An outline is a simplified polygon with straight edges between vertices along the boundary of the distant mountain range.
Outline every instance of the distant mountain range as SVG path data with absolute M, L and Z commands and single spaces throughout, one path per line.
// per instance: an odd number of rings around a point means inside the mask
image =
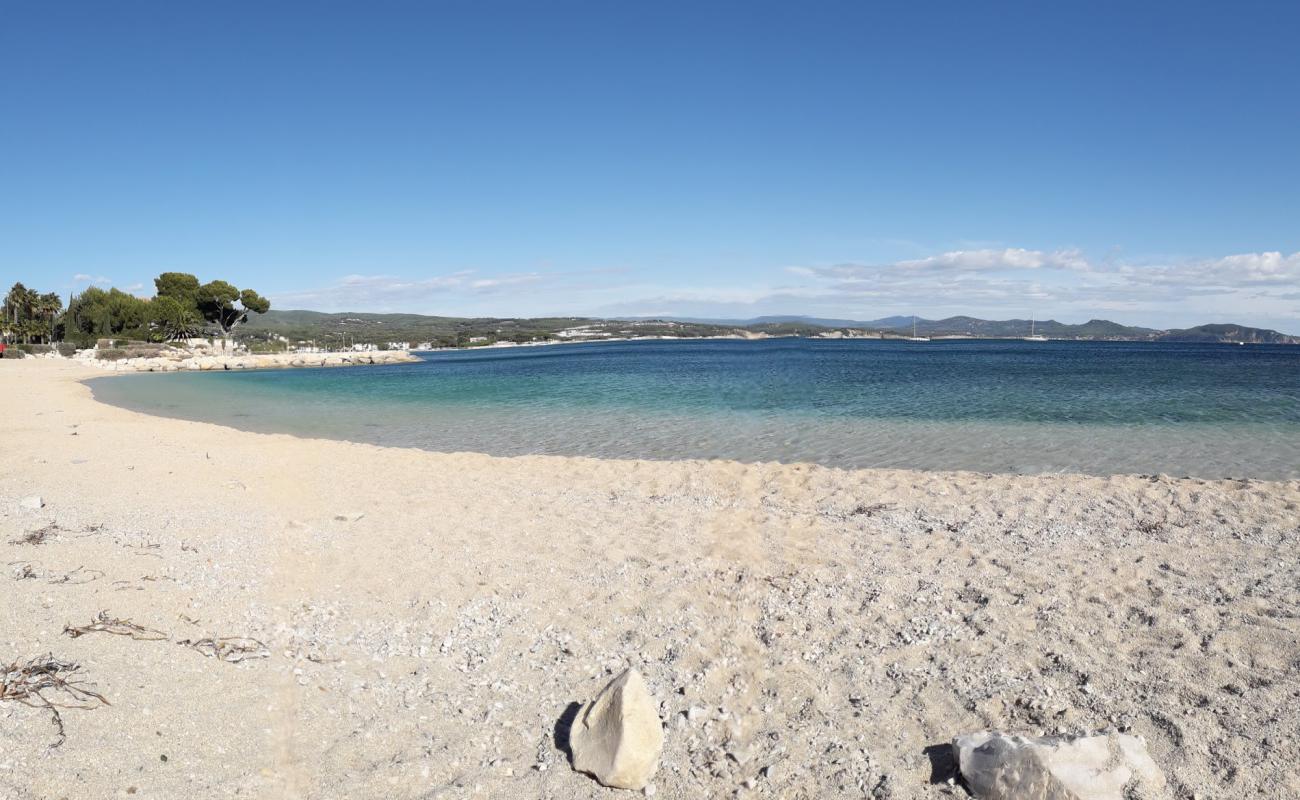
M 1183 329 L 1162 330 L 1136 326 L 1127 326 L 1107 320 L 1094 319 L 1082 324 L 1067 324 L 1049 320 L 1032 321 L 1033 332 L 1051 338 L 1153 341 L 1300 344 L 1300 338 L 1273 330 L 1233 324 L 1212 324 Z M 913 316 L 895 316 L 871 320 L 854 320 L 791 315 L 757 317 L 746 319 L 670 318 L 675 321 L 747 328 L 771 326 L 805 325 L 829 329 L 851 329 L 908 334 L 913 330 Z M 968 316 L 955 316 L 936 320 L 916 318 L 916 332 L 928 336 L 968 336 L 984 338 L 1015 338 L 1029 336 L 1031 329 L 1031 319 L 986 320 Z
M 244 338 L 284 337 L 288 339 L 338 343 L 355 342 L 393 343 L 408 342 L 447 345 L 479 344 L 495 341 L 534 341 L 544 339 L 594 339 L 639 336 L 675 336 L 686 337 L 740 335 L 799 336 L 842 335 L 851 331 L 860 335 L 903 336 L 912 334 L 913 317 L 895 316 L 867 321 L 799 316 L 764 316 L 747 319 L 669 318 L 466 318 L 410 314 L 330 313 L 296 310 L 273 310 L 264 315 L 254 315 L 239 330 Z M 1300 344 L 1300 338 L 1272 330 L 1229 324 L 1211 324 L 1173 331 L 1122 325 L 1111 321 L 1095 319 L 1082 324 L 1064 324 L 1051 319 L 1033 322 L 1034 333 L 1058 339 Z M 1030 335 L 1030 319 L 986 320 L 964 315 L 935 320 L 916 318 L 916 333 L 931 337 L 964 336 L 983 338 L 1017 338 Z

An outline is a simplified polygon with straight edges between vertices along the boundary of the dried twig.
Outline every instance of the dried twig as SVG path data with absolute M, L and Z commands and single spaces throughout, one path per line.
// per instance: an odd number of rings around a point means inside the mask
M 58 747 L 67 739 L 59 709 L 92 709 L 109 703 L 103 696 L 89 689 L 86 684 L 73 676 L 81 669 L 76 663 L 60 661 L 48 654 L 25 662 L 14 662 L 0 669 L 0 701 L 15 701 L 31 707 L 49 709 L 58 733 L 58 739 L 51 747 Z M 63 702 L 56 702 L 46 694 L 57 696 Z
M 255 639 L 243 637 L 223 637 L 219 638 L 206 638 L 195 640 L 179 640 L 177 644 L 190 647 L 207 656 L 233 663 L 247 659 L 269 657 L 269 651 L 263 643 Z
M 107 611 L 101 611 L 95 620 L 87 625 L 77 627 L 66 625 L 63 632 L 73 638 L 92 632 L 100 632 L 129 637 L 133 639 L 151 641 L 170 639 L 169 634 L 135 624 L 128 619 L 109 617 Z

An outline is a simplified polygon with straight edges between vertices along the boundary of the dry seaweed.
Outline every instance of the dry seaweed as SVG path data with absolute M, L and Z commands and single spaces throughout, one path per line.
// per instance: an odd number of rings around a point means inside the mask
M 10 540 L 9 544 L 22 545 L 40 545 L 61 530 L 56 524 L 51 524 L 41 528 L 27 533 L 16 539 Z
M 0 701 L 14 701 L 31 707 L 47 709 L 51 714 L 59 737 L 51 747 L 57 747 L 67 740 L 60 709 L 92 709 L 109 703 L 103 696 L 87 688 L 87 684 L 75 678 L 81 667 L 73 662 L 61 661 L 49 654 L 24 662 L 15 662 L 3 667 L 0 676 Z
M 34 568 L 32 564 L 27 562 L 10 562 L 10 566 L 14 567 L 13 579 L 17 580 L 34 579 L 39 577 L 39 573 Z
M 104 572 L 97 569 L 87 569 L 83 565 L 75 569 L 58 575 L 49 576 L 48 583 L 58 585 L 78 585 L 92 582 L 104 576 Z
M 84 626 L 77 626 L 65 625 L 63 632 L 73 638 L 93 632 L 99 632 L 123 636 L 138 640 L 153 641 L 170 639 L 169 634 L 140 626 L 127 619 L 110 617 L 107 611 L 101 611 L 95 620 Z
M 177 644 L 190 647 L 207 656 L 233 663 L 248 659 L 269 657 L 269 651 L 263 643 L 255 639 L 243 637 L 223 637 L 219 638 L 206 638 L 195 640 L 179 640 Z
M 104 576 L 105 572 L 95 569 L 88 569 L 83 566 L 63 573 L 51 573 L 39 571 L 33 562 L 15 561 L 8 564 L 14 568 L 13 576 L 14 580 L 21 580 L 45 578 L 47 583 L 55 585 L 78 585 L 92 582 Z
M 860 504 L 854 508 L 850 514 L 852 516 L 861 516 L 872 517 L 881 512 L 891 509 L 894 504 L 882 503 L 868 504 Z

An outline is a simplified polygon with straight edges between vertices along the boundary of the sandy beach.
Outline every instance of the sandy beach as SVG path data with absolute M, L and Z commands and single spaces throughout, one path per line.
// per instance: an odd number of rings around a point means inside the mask
M 965 796 L 951 784 L 946 745 L 954 735 L 992 727 L 1026 734 L 1121 729 L 1143 736 L 1169 780 L 1169 798 L 1299 797 L 1300 549 L 1300 482 L 841 470 L 801 465 L 633 461 L 445 454 L 242 432 L 203 423 L 155 418 L 96 403 L 82 380 L 101 373 L 69 362 L 28 359 L 0 365 L 0 563 L 0 663 L 47 655 L 74 663 L 108 706 L 62 710 L 63 744 L 49 710 L 0 701 L 0 798 L 610 798 L 629 796 L 572 771 L 556 741 L 557 721 L 627 665 L 638 667 L 658 701 L 666 735 L 656 797 L 933 798 Z M 233 663 L 183 643 L 237 636 L 266 646 Z M 64 633 L 104 612 L 158 634 Z

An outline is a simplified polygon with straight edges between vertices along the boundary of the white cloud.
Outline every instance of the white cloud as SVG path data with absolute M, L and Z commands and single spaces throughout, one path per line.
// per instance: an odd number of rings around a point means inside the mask
M 867 279 L 888 275 L 926 275 L 1037 270 L 1065 270 L 1088 271 L 1091 267 L 1079 250 L 1042 251 L 1017 248 L 948 251 L 938 255 L 883 264 L 844 263 L 820 267 L 795 266 L 787 267 L 787 272 L 798 276 L 849 279 Z
M 1300 253 L 1287 255 L 1277 252 L 1245 253 L 1210 259 L 1133 263 L 1110 260 L 1095 262 L 1076 249 L 1046 251 L 1017 248 L 983 248 L 945 252 L 934 256 L 879 264 L 855 263 L 787 266 L 784 271 L 794 285 L 761 292 L 664 291 L 635 302 L 617 304 L 614 308 L 671 307 L 683 316 L 746 317 L 768 314 L 800 314 L 866 320 L 897 314 L 917 313 L 934 317 L 961 314 L 996 318 L 1056 315 L 1079 321 L 1111 312 L 1121 312 L 1127 322 L 1157 325 L 1187 325 L 1230 318 L 1246 324 L 1270 322 L 1294 331 L 1300 323 Z
M 1300 285 L 1300 251 L 1287 256 L 1277 251 L 1271 252 L 1238 254 L 1216 259 L 1190 261 L 1182 263 L 1138 266 L 1121 265 L 1113 270 L 1135 283 L 1155 285 L 1221 287 L 1225 288 L 1255 286 L 1266 287 L 1283 285 L 1292 286 Z
M 952 251 L 931 257 L 897 262 L 894 266 L 911 272 L 932 271 L 958 272 L 1053 269 L 1085 270 L 1090 267 L 1078 250 L 1061 250 L 1050 252 L 1017 248 Z
M 98 276 L 82 273 L 78 273 L 73 276 L 73 281 L 74 285 L 86 284 L 105 285 L 109 285 L 113 282 L 109 278 L 102 275 Z

